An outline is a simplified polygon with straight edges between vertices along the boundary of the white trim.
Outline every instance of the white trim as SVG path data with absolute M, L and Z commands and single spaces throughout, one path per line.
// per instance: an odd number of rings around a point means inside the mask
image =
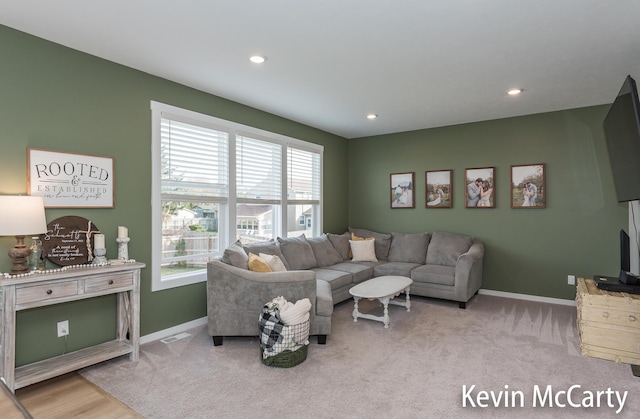
M 513 293 L 500 291 L 480 289 L 477 293 L 481 294 L 500 297 L 538 302 L 563 305 L 570 306 L 576 306 L 575 300 L 571 300 L 555 298 L 532 295 Z
M 194 328 L 202 326 L 207 324 L 207 316 L 201 318 L 175 326 L 162 330 L 146 335 L 140 337 L 140 344 L 144 344 L 160 340 L 173 335 L 187 331 Z

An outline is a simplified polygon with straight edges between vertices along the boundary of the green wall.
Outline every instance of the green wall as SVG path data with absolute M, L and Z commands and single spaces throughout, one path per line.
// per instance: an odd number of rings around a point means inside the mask
M 157 101 L 323 145 L 325 149 L 324 208 L 324 230 L 343 231 L 347 225 L 347 192 L 344 186 L 347 175 L 347 141 L 343 138 L 116 64 L 4 27 L 0 28 L 0 194 L 26 194 L 26 151 L 28 147 L 113 157 L 115 164 L 115 207 L 111 209 L 46 209 L 47 221 L 66 215 L 77 215 L 92 220 L 107 236 L 107 257 L 117 256 L 116 238 L 118 225 L 128 226 L 130 235 L 129 256 L 141 262 L 151 264 L 150 248 L 151 124 L 150 100 Z M 18 314 L 17 359 L 18 365 L 111 339 L 115 336 L 115 298 L 105 297 L 99 299 L 25 311 Z M 145 335 L 206 316 L 205 283 L 152 293 L 150 268 L 142 271 L 141 334 Z M 56 322 L 66 319 L 70 320 L 70 334 L 67 341 L 56 338 Z M 0 250 L 4 253 L 14 244 L 15 239 L 0 238 Z M 10 268 L 9 256 L 0 258 L 0 271 L 7 272 Z
M 608 105 L 550 113 L 350 140 L 349 145 L 349 225 L 385 232 L 446 231 L 472 235 L 485 242 L 484 289 L 566 299 L 574 299 L 575 288 L 567 284 L 567 274 L 590 277 L 594 274 L 617 275 L 619 268 L 618 232 L 621 228 L 628 229 L 627 205 L 617 203 L 602 126 Z M 510 203 L 510 165 L 546 163 L 547 209 L 512 209 Z M 495 209 L 465 209 L 465 168 L 496 167 Z M 453 169 L 453 209 L 425 209 L 425 170 Z M 416 205 L 414 209 L 389 209 L 389 175 L 397 172 L 415 172 Z

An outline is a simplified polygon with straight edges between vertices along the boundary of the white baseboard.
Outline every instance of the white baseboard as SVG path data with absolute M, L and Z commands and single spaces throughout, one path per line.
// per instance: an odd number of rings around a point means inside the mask
M 200 318 L 192 321 L 177 325 L 173 327 L 158 331 L 147 335 L 141 336 L 140 340 L 140 344 L 148 343 L 163 339 L 170 336 L 207 324 L 207 316 Z
M 481 294 L 501 297 L 508 298 L 539 302 L 571 306 L 576 306 L 575 300 L 571 300 L 539 296 L 506 292 L 491 290 L 480 289 L 478 293 Z

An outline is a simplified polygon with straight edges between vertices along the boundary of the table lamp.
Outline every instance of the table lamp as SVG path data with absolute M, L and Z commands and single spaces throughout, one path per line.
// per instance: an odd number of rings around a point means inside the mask
M 28 257 L 31 251 L 24 243 L 25 235 L 30 235 L 46 233 L 47 229 L 43 198 L 38 196 L 0 196 L 0 236 L 15 236 L 17 242 L 8 252 L 9 256 L 13 259 L 13 267 L 10 273 L 14 275 L 28 272 Z

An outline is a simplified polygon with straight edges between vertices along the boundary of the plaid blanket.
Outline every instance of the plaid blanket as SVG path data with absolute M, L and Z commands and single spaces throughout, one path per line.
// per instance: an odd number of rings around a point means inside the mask
M 259 320 L 260 344 L 264 359 L 278 354 L 286 350 L 294 351 L 308 343 L 309 329 L 309 321 L 302 325 L 285 326 L 279 318 L 277 309 L 270 309 L 266 304 L 262 310 Z

